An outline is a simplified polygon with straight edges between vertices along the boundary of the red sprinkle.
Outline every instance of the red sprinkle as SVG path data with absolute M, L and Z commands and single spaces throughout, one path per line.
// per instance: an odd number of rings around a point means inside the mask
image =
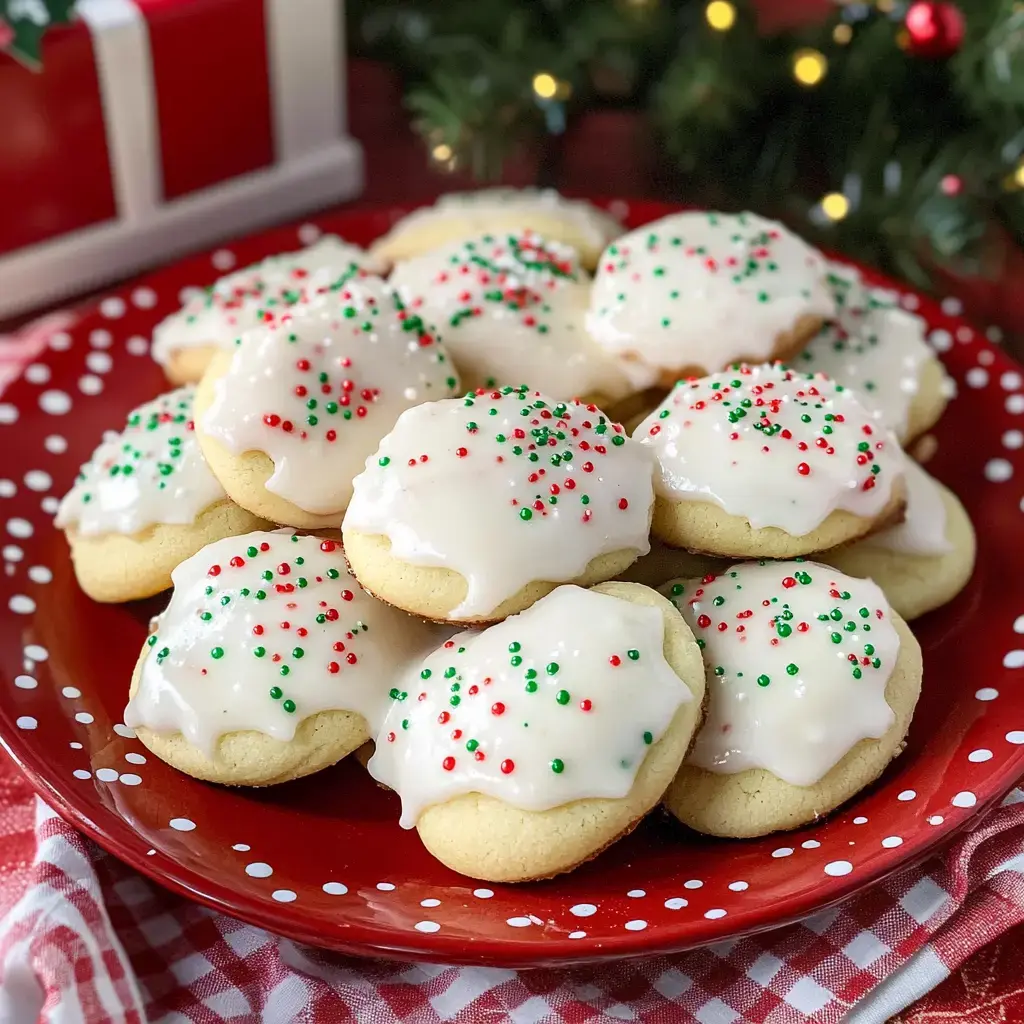
M 491 710 L 491 714 L 498 716 L 503 715 L 506 709 L 505 706 L 502 702 L 497 702 L 492 705 Z
M 514 761 L 510 759 L 506 759 L 501 762 L 500 769 L 503 774 L 510 774 L 514 771 L 515 767 Z
M 452 771 L 455 766 L 455 757 L 448 755 L 442 762 L 442 768 L 447 771 Z

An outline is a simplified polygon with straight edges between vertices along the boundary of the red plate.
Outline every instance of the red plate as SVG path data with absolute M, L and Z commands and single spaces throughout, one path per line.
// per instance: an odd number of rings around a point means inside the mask
M 446 870 L 424 851 L 415 833 L 399 829 L 397 798 L 376 788 L 353 759 L 314 777 L 261 792 L 217 788 L 180 775 L 150 755 L 121 723 L 131 669 L 161 599 L 129 606 L 95 605 L 76 588 L 65 541 L 50 523 L 57 502 L 105 429 L 119 426 L 130 408 L 166 389 L 161 373 L 146 353 L 152 325 L 178 306 L 183 288 L 206 284 L 226 269 L 311 239 L 317 229 L 306 225 L 272 231 L 170 267 L 107 297 L 12 385 L 0 406 L 0 525 L 4 571 L 0 578 L 0 725 L 5 745 L 47 801 L 99 843 L 159 882 L 242 919 L 304 941 L 345 951 L 457 962 L 533 965 L 679 950 L 790 922 L 840 899 L 928 852 L 1002 796 L 1024 772 L 1024 546 L 1021 542 L 1024 471 L 1024 380 L 1018 367 L 955 315 L 955 301 L 940 305 L 906 292 L 902 301 L 929 320 L 932 342 L 961 390 L 936 431 L 938 453 L 928 467 L 961 495 L 979 529 L 979 560 L 974 579 L 958 600 L 915 625 L 925 653 L 925 687 L 906 751 L 877 784 L 827 821 L 794 833 L 741 842 L 704 840 L 655 817 L 588 866 L 548 883 L 489 887 Z M 327 214 L 318 224 L 362 244 L 386 229 L 400 210 Z M 623 210 L 636 225 L 671 211 L 646 202 Z

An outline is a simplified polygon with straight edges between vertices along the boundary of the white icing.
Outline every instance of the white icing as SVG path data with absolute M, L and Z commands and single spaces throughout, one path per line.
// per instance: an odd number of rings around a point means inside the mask
M 885 688 L 899 655 L 900 639 L 892 624 L 890 608 L 880 588 L 871 581 L 852 578 L 812 561 L 737 564 L 717 577 L 670 582 L 660 589 L 677 605 L 701 644 L 707 672 L 709 700 L 706 718 L 686 763 L 725 775 L 760 768 L 795 786 L 815 785 L 859 740 L 881 737 L 894 723 L 894 713 L 885 700 Z
M 208 468 L 195 437 L 192 420 L 194 388 L 187 385 L 133 409 L 122 432 L 106 438 L 94 451 L 89 462 L 83 465 L 73 487 L 62 500 L 55 521 L 59 529 L 73 526 L 83 536 L 112 533 L 133 535 L 154 524 L 191 524 L 199 513 L 217 501 L 226 498 L 225 491 Z
M 755 361 L 771 358 L 779 335 L 792 329 L 800 318 L 831 316 L 835 306 L 826 282 L 826 261 L 817 251 L 780 224 L 750 213 L 732 214 L 691 212 L 672 215 L 637 229 L 612 243 L 601 257 L 593 287 L 587 324 L 593 337 L 610 352 L 621 358 L 621 365 L 636 387 L 652 386 L 664 374 L 695 367 L 715 372 L 740 359 Z
M 679 382 L 667 398 L 635 431 L 633 436 L 654 451 L 659 465 L 654 487 L 659 495 L 675 500 L 712 501 L 732 515 L 746 517 L 755 528 L 778 527 L 795 537 L 810 533 L 838 508 L 867 519 L 878 515 L 890 501 L 894 481 L 900 479 L 902 456 L 895 440 L 851 392 L 821 376 L 799 374 L 775 364 L 764 364 Z
M 947 516 L 942 494 L 936 483 L 914 459 L 906 458 L 903 463 L 907 490 L 907 505 L 904 521 L 896 526 L 870 535 L 859 543 L 869 547 L 882 548 L 903 554 L 919 556 L 937 556 L 953 551 L 954 547 L 947 535 Z
M 379 278 L 365 277 L 296 306 L 274 324 L 250 331 L 237 346 L 227 372 L 215 381 L 215 399 L 201 420 L 200 429 L 237 455 L 252 450 L 263 451 L 274 461 L 274 472 L 266 484 L 267 489 L 311 513 L 326 514 L 341 512 L 350 500 L 352 479 L 403 410 L 424 401 L 448 397 L 458 392 L 459 381 L 433 328 L 405 308 L 394 292 Z
M 829 279 L 834 291 L 837 307 L 837 318 L 827 325 L 792 364 L 805 371 L 821 372 L 856 391 L 863 405 L 880 416 L 885 425 L 900 437 L 905 436 L 910 408 L 919 390 L 922 370 L 933 358 L 925 340 L 926 324 L 922 319 L 896 307 L 889 293 L 864 287 L 856 270 L 833 263 Z
M 664 623 L 662 610 L 570 586 L 562 586 L 525 611 L 483 631 L 459 633 L 409 672 L 379 731 L 369 772 L 402 796 L 402 827 L 413 828 L 425 808 L 464 793 L 480 792 L 525 810 L 543 810 L 584 798 L 622 798 L 628 794 L 650 745 L 662 737 L 679 707 L 694 697 L 663 657 Z
M 445 341 L 466 384 L 471 387 L 527 384 L 561 399 L 594 396 L 615 399 L 629 392 L 628 384 L 614 362 L 589 338 L 584 324 L 589 296 L 589 276 L 580 269 L 575 250 L 527 232 L 504 232 L 452 244 L 397 264 L 390 280 L 413 309 L 436 321 L 444 332 Z
M 241 730 L 256 730 L 279 740 L 290 741 L 302 719 L 325 710 L 350 710 L 365 717 L 372 736 L 389 703 L 389 692 L 405 667 L 436 643 L 436 631 L 365 594 L 347 571 L 340 543 L 283 531 L 253 533 L 213 542 L 173 570 L 174 593 L 150 640 L 137 692 L 125 709 L 124 723 L 133 729 L 143 726 L 160 733 L 178 733 L 210 757 L 220 735 Z
M 182 309 L 163 320 L 154 330 L 152 354 L 157 363 L 166 364 L 174 353 L 183 348 L 210 346 L 229 348 L 241 334 L 277 312 L 324 290 L 344 276 L 382 270 L 380 264 L 360 248 L 333 236 L 325 236 L 306 249 L 270 256 L 261 262 L 224 276 L 183 304 Z
M 609 423 L 595 406 L 557 402 L 535 392 L 512 388 L 422 405 L 404 412 L 354 483 L 354 492 L 342 529 L 389 537 L 393 557 L 415 565 L 443 566 L 460 574 L 469 582 L 466 598 L 448 617 L 484 616 L 527 584 L 539 580 L 561 582 L 575 579 L 596 556 L 625 549 L 646 553 L 653 498 L 651 453 L 627 437 L 621 425 Z

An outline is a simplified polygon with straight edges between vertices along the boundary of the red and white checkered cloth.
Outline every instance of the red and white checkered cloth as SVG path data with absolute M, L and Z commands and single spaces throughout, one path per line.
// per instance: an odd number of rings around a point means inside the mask
M 0 1021 L 59 1024 L 356 1021 L 372 1024 L 475 1024 L 482 1021 L 571 1024 L 625 1020 L 651 1024 L 688 1019 L 710 1024 L 744 1021 L 787 1024 L 803 1021 L 881 1024 L 935 987 L 978 949 L 1024 920 L 1024 791 L 1018 790 L 974 829 L 958 838 L 942 855 L 885 880 L 861 895 L 794 926 L 685 954 L 558 970 L 517 971 L 360 960 L 317 950 L 248 925 L 163 890 L 85 839 L 37 799 L 7 757 L 0 758 Z M 0 392 L 7 380 L 5 368 L 24 365 L 41 349 L 50 331 L 68 326 L 53 319 L 25 330 L 12 345 L 0 338 Z

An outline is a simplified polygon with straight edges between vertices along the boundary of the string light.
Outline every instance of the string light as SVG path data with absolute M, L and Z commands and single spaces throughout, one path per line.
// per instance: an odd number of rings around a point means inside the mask
M 799 50 L 793 55 L 792 69 L 794 77 L 799 84 L 808 87 L 813 87 L 819 84 L 827 74 L 828 68 L 828 61 L 822 53 L 816 50 L 808 48 Z
M 727 0 L 712 0 L 705 9 L 705 17 L 708 24 L 714 31 L 725 32 L 732 28 L 736 20 L 736 8 Z
M 823 212 L 828 219 L 834 222 L 839 221 L 846 217 L 849 212 L 850 204 L 846 196 L 841 193 L 833 192 L 824 196 L 821 201 L 821 207 Z
M 444 143 L 441 143 L 434 146 L 431 152 L 433 160 L 438 163 L 446 163 L 452 159 L 453 152 L 450 146 Z
M 1019 188 L 1024 188 L 1024 158 L 1019 163 L 1013 176 L 1015 184 Z
M 851 41 L 853 34 L 853 29 L 849 24 L 841 23 L 834 27 L 832 35 L 834 42 L 840 45 L 846 45 Z
M 558 90 L 558 83 L 552 74 L 546 72 L 539 72 L 533 77 L 532 84 L 533 91 L 538 98 L 546 100 L 554 98 Z

